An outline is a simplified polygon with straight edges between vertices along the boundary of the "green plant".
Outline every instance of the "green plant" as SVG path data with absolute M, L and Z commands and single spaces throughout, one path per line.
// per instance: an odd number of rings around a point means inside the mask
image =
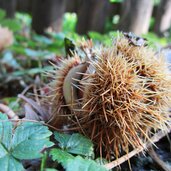
M 57 161 L 62 164 L 62 165 L 66 170 L 67 171 L 107 171 L 104 167 L 92 160 L 83 158 L 79 156 L 74 157 L 74 156 L 62 150 L 58 149 L 53 149 L 50 154 L 52 155 L 52 159 L 55 161 Z
M 62 25 L 63 29 L 61 29 L 65 32 L 75 32 L 75 28 L 77 20 L 77 15 L 74 13 L 65 13 L 64 17 L 63 18 L 63 27 Z
M 108 0 L 112 3 L 122 3 L 124 1 L 122 0 Z
M 8 120 L 6 115 L 1 113 L 0 114 L 0 162 L 1 170 L 6 171 L 20 171 L 24 170 L 23 166 L 22 165 L 21 160 L 26 159 L 34 159 L 39 158 L 43 155 L 42 154 L 41 152 L 45 149 L 52 146 L 54 144 L 53 143 L 49 141 L 49 138 L 52 133 L 48 130 L 48 128 L 40 123 L 26 122 L 22 121 L 15 126 L 14 126 L 12 122 Z
M 5 18 L 6 13 L 5 12 L 4 10 L 0 9 L 0 25 L 4 27 L 7 27 L 11 30 L 15 32 L 20 30 L 21 28 L 21 26 L 18 20 L 16 19 L 9 19 Z
M 59 147 L 69 153 L 80 155 L 87 157 L 89 157 L 93 158 L 94 156 L 94 151 L 92 142 L 87 138 L 83 136 L 80 134 L 76 133 L 71 135 L 67 134 L 57 133 L 59 132 L 54 132 L 55 139 L 57 140 L 58 144 Z
M 70 135 L 56 132 L 54 133 L 55 137 L 55 138 L 58 142 L 58 146 L 62 149 L 59 149 L 55 148 L 50 151 L 50 155 L 51 155 L 53 160 L 58 162 L 59 163 L 63 164 L 62 165 L 66 170 L 67 171 L 106 171 L 105 167 L 104 167 L 94 160 L 91 160 L 94 158 L 93 145 L 91 141 L 83 136 L 79 134 L 74 134 Z M 75 155 L 70 155 L 73 154 Z

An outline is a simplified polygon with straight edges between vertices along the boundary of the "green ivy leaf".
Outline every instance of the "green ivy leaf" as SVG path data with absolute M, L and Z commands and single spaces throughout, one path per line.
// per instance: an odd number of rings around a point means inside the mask
M 0 162 L 1 170 L 6 171 L 13 170 L 11 171 L 16 171 L 20 170 L 20 171 L 24 170 L 24 169 L 20 161 L 20 160 L 25 159 L 31 159 L 40 158 L 42 155 L 41 151 L 48 147 L 52 147 L 53 143 L 49 141 L 49 137 L 52 133 L 48 130 L 48 128 L 40 123 L 26 122 L 22 122 L 15 130 L 13 127 L 12 123 L 10 122 L 5 114 L 0 113 Z
M 75 157 L 62 150 L 58 149 L 52 149 L 50 153 L 52 155 L 52 159 L 55 161 L 57 161 L 62 164 L 62 165 L 66 170 L 67 171 L 108 171 L 104 167 L 98 164 L 94 161 L 89 159 L 83 159 L 82 157 L 78 156 Z
M 58 133 L 59 132 L 54 132 L 55 138 L 59 143 L 59 147 L 70 153 L 75 154 L 81 155 L 89 157 L 94 157 L 93 146 L 93 144 L 90 139 L 87 138 L 78 133 L 70 135 L 66 134 Z

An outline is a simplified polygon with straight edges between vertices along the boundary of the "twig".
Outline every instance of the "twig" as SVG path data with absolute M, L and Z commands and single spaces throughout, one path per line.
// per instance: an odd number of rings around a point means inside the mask
M 33 88 L 33 84 L 32 84 L 28 86 L 20 93 L 20 94 L 24 95 L 32 86 Z M 16 101 L 13 103 L 12 108 L 18 104 L 21 99 L 18 97 L 17 97 Z
M 36 101 L 38 105 L 40 105 L 40 101 L 38 97 L 37 90 L 36 86 L 34 84 L 33 89 L 35 100 Z
M 0 103 L 0 111 L 1 111 L 6 114 L 7 114 L 8 118 L 13 119 L 18 119 L 18 117 L 14 112 L 14 111 L 7 106 L 3 104 Z
M 66 130 L 62 129 L 59 129 L 49 124 L 42 121 L 33 120 L 29 119 L 8 119 L 8 121 L 14 122 L 18 122 L 16 123 L 21 122 L 29 122 L 40 123 L 44 125 L 49 127 L 50 128 L 55 131 L 62 132 L 68 131 L 72 131 L 79 130 L 77 129 L 81 127 L 67 128 Z M 6 120 L 0 120 L 0 122 L 6 122 Z
M 135 149 L 129 153 L 121 157 L 120 158 L 109 163 L 104 165 L 106 169 L 110 170 L 111 169 L 119 165 L 128 160 L 135 155 L 141 152 L 148 147 L 153 143 L 153 144 L 157 142 L 162 138 L 168 134 L 171 130 L 171 127 L 169 130 L 165 131 L 166 132 L 161 131 L 157 133 L 151 138 L 151 142 L 147 142 L 143 144 L 141 144 L 143 145 Z
M 16 122 L 29 122 L 40 123 L 46 126 L 47 126 L 52 129 L 56 131 L 63 132 L 65 131 L 61 129 L 58 129 L 52 126 L 47 123 L 40 121 L 33 120 L 27 119 L 8 119 L 9 121 Z M 3 120 L 0 121 L 1 123 Z M 6 120 L 5 119 L 5 121 L 6 121 Z
M 164 171 L 170 171 L 170 170 L 167 166 L 167 165 L 164 161 L 160 159 L 154 150 L 152 146 L 150 146 L 149 150 L 148 148 L 148 153 L 150 156 L 160 168 L 161 169 Z

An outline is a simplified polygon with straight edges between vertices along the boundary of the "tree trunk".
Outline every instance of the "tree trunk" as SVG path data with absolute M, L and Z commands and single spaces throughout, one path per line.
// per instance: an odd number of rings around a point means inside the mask
M 159 36 L 163 36 L 170 28 L 171 24 L 171 0 L 161 0 L 161 1 L 158 7 L 155 19 L 154 33 L 155 31 Z
M 66 12 L 68 12 L 73 13 L 73 12 L 77 13 L 80 3 L 82 0 L 69 0 L 68 2 L 67 0 L 66 7 Z
M 23 0 L 17 0 L 17 11 L 31 13 L 32 11 L 32 4 L 34 0 L 24 0 L 24 3 Z
M 36 32 L 36 33 L 40 34 L 44 34 L 46 29 L 50 28 L 51 27 L 53 31 L 60 32 L 62 28 L 62 21 L 63 15 L 65 11 L 65 0 L 33 0 L 33 5 L 32 10 L 33 8 L 32 15 L 32 27 Z
M 4 9 L 6 12 L 6 17 L 9 18 L 13 18 L 15 16 L 16 6 L 16 0 L 0 0 L 0 8 Z
M 89 13 L 91 13 L 90 6 L 92 0 L 82 0 L 81 4 L 79 5 L 79 9 L 77 14 L 78 22 L 77 20 L 76 31 L 80 34 L 86 34 L 89 26 L 88 27 L 90 20 L 90 18 L 89 18 L 91 14 Z
M 107 11 L 109 7 L 109 1 L 105 0 L 82 0 L 82 1 L 79 7 L 78 14 L 78 20 L 76 28 L 76 31 L 80 34 L 85 34 L 89 31 L 96 31 L 102 33 L 104 32 L 106 18 L 107 16 Z
M 142 34 L 147 33 L 149 28 L 150 22 L 150 18 L 152 14 L 153 6 L 153 1 L 151 0 L 125 0 L 123 3 L 121 15 L 121 18 L 118 26 L 119 30 L 127 32 L 133 32 L 138 35 Z
M 113 18 L 114 15 L 119 15 L 121 10 L 121 5 L 123 5 L 119 2 L 114 2 L 116 3 L 110 3 L 108 11 L 107 10 L 108 16 L 109 18 Z

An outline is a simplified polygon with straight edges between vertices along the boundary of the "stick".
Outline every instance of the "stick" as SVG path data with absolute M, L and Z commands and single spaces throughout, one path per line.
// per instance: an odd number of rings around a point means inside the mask
M 135 155 L 141 152 L 152 144 L 150 143 L 153 142 L 151 143 L 155 143 L 157 142 L 162 138 L 168 134 L 171 130 L 171 127 L 169 130 L 165 131 L 166 132 L 161 131 L 155 134 L 154 135 L 151 139 L 151 141 L 152 142 L 147 142 L 145 143 L 141 146 L 135 149 L 129 153 L 121 157 L 120 158 L 109 163 L 104 165 L 104 167 L 108 170 L 109 170 L 119 165 L 128 160 Z
M 7 106 L 3 104 L 0 103 L 0 111 L 1 111 L 6 114 L 7 114 L 8 118 L 13 119 L 18 119 L 18 117 L 14 112 L 14 111 Z
M 154 150 L 152 146 L 150 146 L 149 150 L 148 148 L 148 153 L 150 156 L 160 168 L 161 169 L 164 171 L 170 171 L 170 170 L 167 166 L 167 165 L 164 161 L 160 159 Z

